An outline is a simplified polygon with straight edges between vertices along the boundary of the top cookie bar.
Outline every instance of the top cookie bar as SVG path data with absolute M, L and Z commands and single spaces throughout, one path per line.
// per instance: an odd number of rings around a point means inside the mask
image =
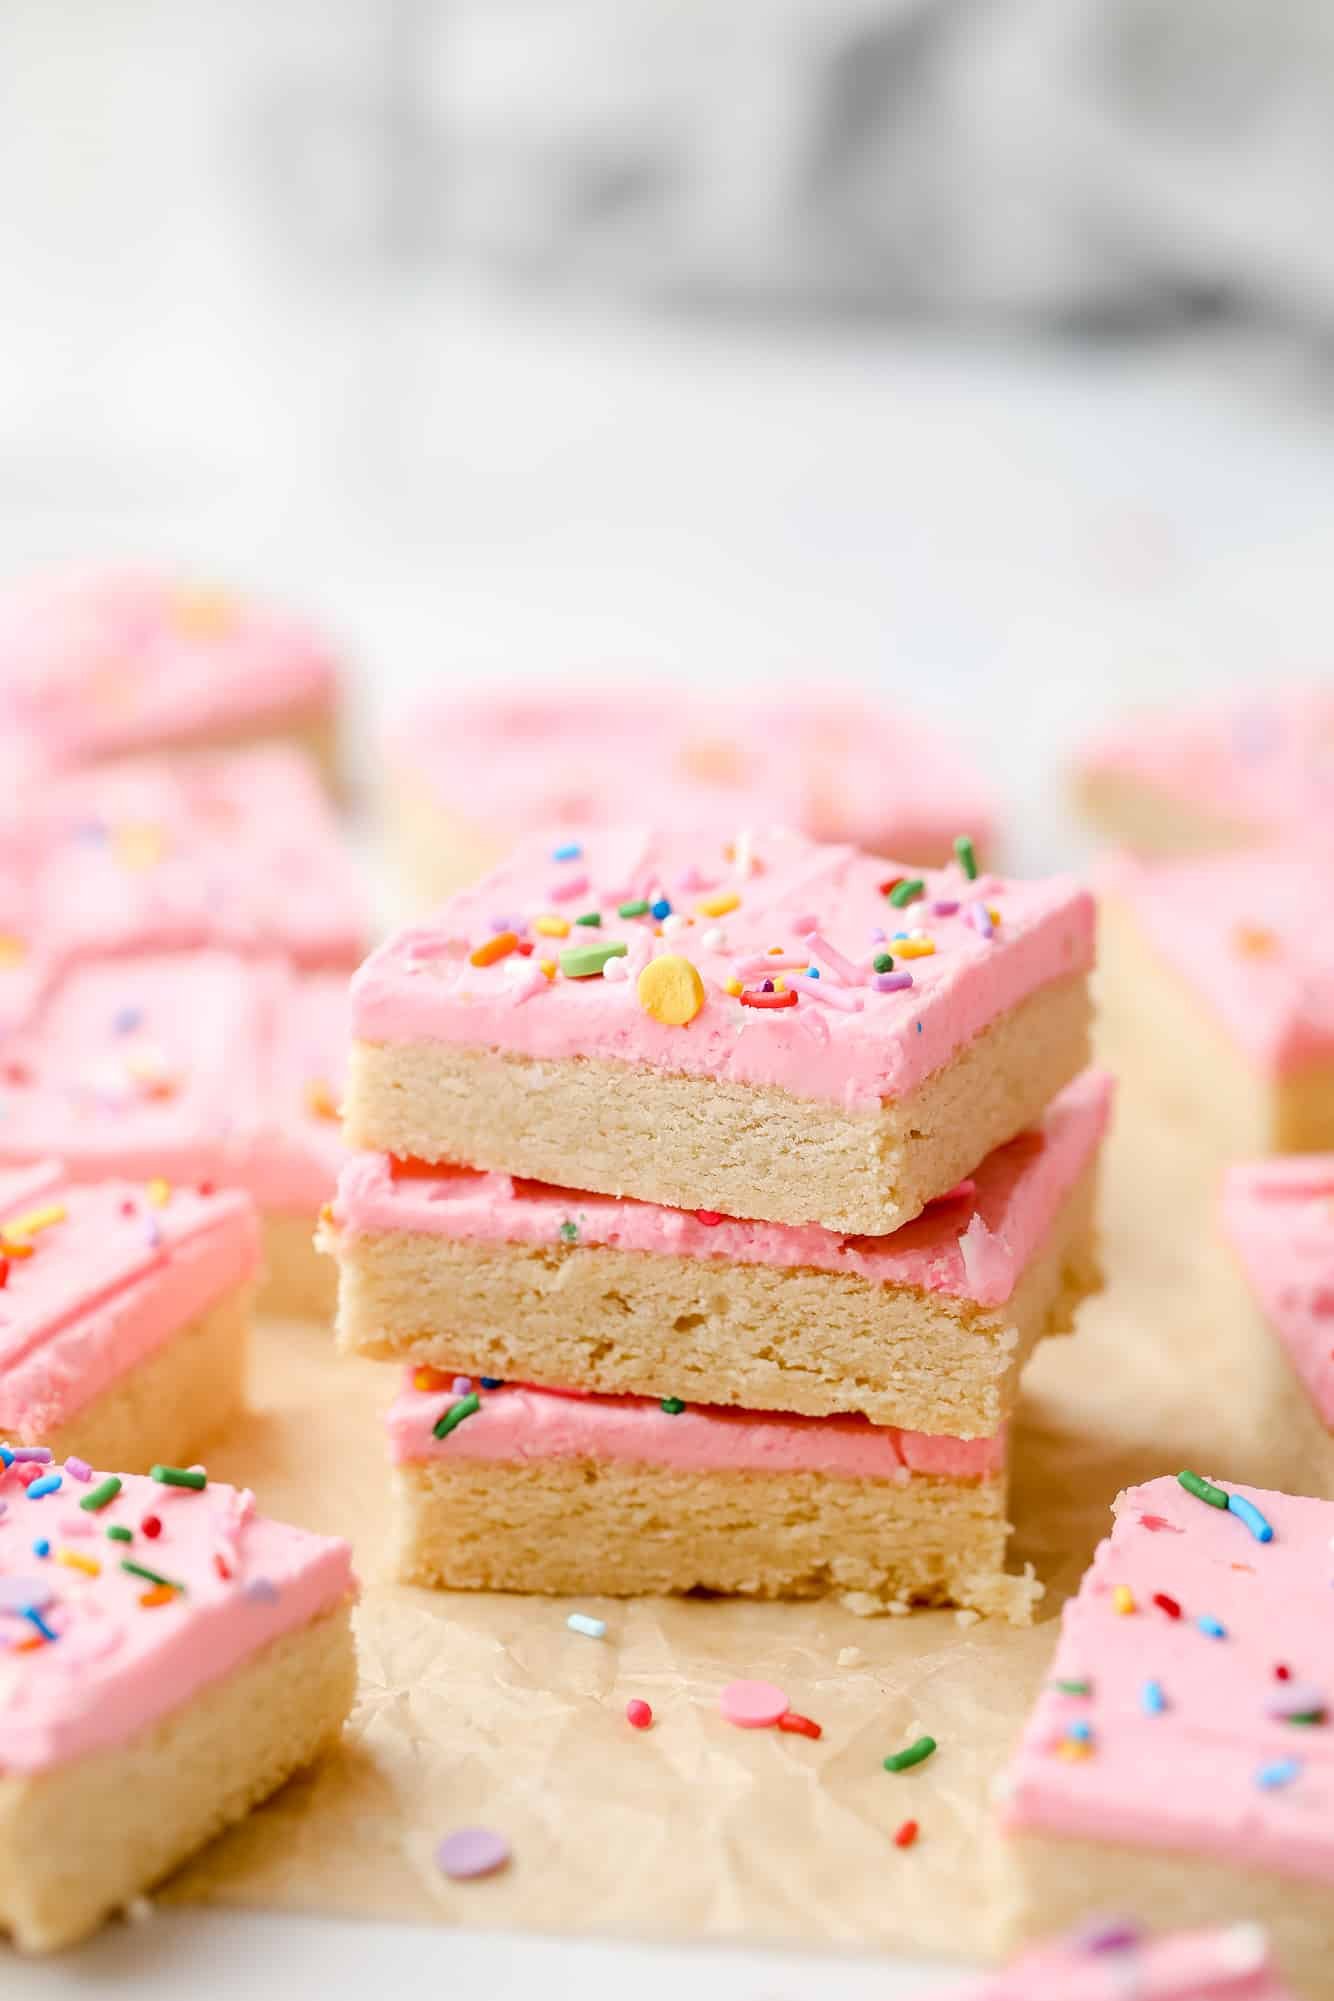
M 1068 878 L 1028 884 L 977 874 L 970 847 L 946 870 L 917 871 L 777 828 L 721 840 L 623 829 L 526 842 L 505 866 L 375 952 L 354 979 L 346 1135 L 356 1147 L 525 1175 L 574 1187 L 754 1218 L 879 1234 L 898 1228 L 1029 1123 L 1088 1060 L 1086 976 L 1093 959 L 1093 901 Z

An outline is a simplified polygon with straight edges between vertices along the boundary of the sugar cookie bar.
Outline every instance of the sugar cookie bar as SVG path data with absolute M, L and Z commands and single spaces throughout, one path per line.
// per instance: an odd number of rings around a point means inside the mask
M 1005 1884 L 1019 1934 L 1030 1937 L 1111 1910 L 1127 1910 L 1153 1925 L 1210 1923 L 1222 1911 L 1267 1927 L 1281 1968 L 1299 1984 L 1328 1974 L 1330 1886 L 1334 1881 L 1334 1753 L 1328 1644 L 1334 1504 L 1182 1475 L 1128 1489 L 1114 1503 L 1114 1527 L 1066 1609 L 1050 1676 L 1025 1729 L 1002 1790 Z
M 1186 854 L 1250 844 L 1285 835 L 1307 840 L 1314 828 L 1334 826 L 1334 787 L 1331 783 L 1331 749 L 1334 745 L 1334 696 L 1328 687 L 1291 685 L 1271 691 L 1256 689 L 1218 701 L 1162 714 L 1149 713 L 1120 722 L 1088 744 L 1076 770 L 1077 793 L 1085 814 L 1105 835 L 1143 853 Z
M 240 1192 L 205 1193 L 160 1181 L 73 1184 L 60 1166 L 50 1162 L 0 1175 L 0 1439 L 131 1467 L 146 1467 L 155 1456 L 188 1457 L 242 1402 L 251 1300 L 260 1267 L 259 1230 L 252 1203 Z
M 557 843 L 535 838 L 483 883 L 380 948 L 355 976 L 345 1135 L 353 1147 L 432 1162 L 449 1161 L 734 1216 L 877 1235 L 896 1229 L 1029 1124 L 1088 1061 L 1087 975 L 1093 956 L 1093 902 L 1068 879 L 1026 884 L 970 874 L 970 866 L 921 873 L 777 829 L 731 842 L 620 830 Z
M 337 672 L 329 648 L 310 628 L 292 618 L 210 587 L 143 574 L 84 572 L 36 579 L 10 592 L 0 605 L 0 691 L 18 729 L 32 741 L 48 768 L 61 769 L 140 751 L 227 748 L 280 739 L 310 751 L 331 775 L 335 762 Z
M 266 1275 L 259 1302 L 262 1312 L 331 1321 L 337 1304 L 337 1266 L 315 1248 L 315 1231 L 320 1212 L 331 1200 L 345 1156 L 339 1118 L 348 1042 L 348 981 L 343 974 L 317 974 L 289 982 L 265 1047 L 262 1126 L 252 1146 L 243 1182 L 263 1214 Z
M 1281 1979 L 1261 1927 L 1248 1924 L 1150 1937 L 1123 1919 L 1111 1919 L 1055 1944 L 1038 1947 L 1001 1972 L 988 1972 L 961 1986 L 931 1990 L 937 2001 L 1109 2001 L 1122 1996 L 1128 2001 L 1293 2001 L 1291 1991 Z
M 23 1952 L 43 1952 L 70 1945 L 164 1877 L 337 1740 L 354 1698 L 355 1662 L 349 1615 L 356 1588 L 348 1545 L 258 1516 L 252 1494 L 212 1482 L 198 1469 L 156 1468 L 165 1479 L 108 1474 L 77 1462 L 44 1469 L 24 1490 L 18 1461 L 0 1481 L 0 1686 L 0 1927 Z
M 757 1224 L 457 1169 L 405 1167 L 377 1154 L 351 1158 L 321 1240 L 342 1269 L 338 1345 L 352 1351 L 528 1380 L 821 1415 L 857 1411 L 873 1422 L 965 1437 L 992 1433 L 1011 1416 L 1023 1363 L 1042 1334 L 1069 1330 L 1077 1303 L 1098 1283 L 1093 1217 L 1098 1149 L 1111 1111 L 1112 1080 L 1090 1071 L 1053 1100 L 1041 1127 L 997 1150 L 961 1188 L 888 1237 L 851 1239 L 811 1226 Z
M 855 1417 L 815 1418 L 494 1384 L 427 1370 L 410 1371 L 386 1421 L 396 1472 L 395 1562 L 402 1581 L 455 1588 L 617 1596 L 658 1595 L 697 1590 L 770 1598 L 840 1596 L 857 1612 L 951 1603 L 1027 1624 L 1041 1585 L 1004 1571 L 1007 1524 L 1004 1436 L 965 1441 L 877 1427 Z
M 1225 1175 L 1220 1206 L 1220 1228 L 1253 1301 L 1258 1321 L 1281 1345 L 1326 1428 L 1334 1432 L 1334 1156 L 1306 1156 L 1233 1165 Z
M 1326 920 L 1326 871 L 1315 853 L 1270 849 L 1152 864 L 1121 858 L 1108 865 L 1102 881 L 1100 995 L 1107 1050 L 1114 1069 L 1140 1081 L 1204 1143 L 1225 1157 L 1334 1148 L 1334 931 Z
M 996 801 L 952 739 L 852 690 L 768 690 L 764 704 L 698 696 L 683 704 L 680 689 L 669 685 L 573 686 L 519 682 L 463 693 L 435 692 L 400 721 L 387 743 L 388 810 L 404 877 L 428 906 L 469 885 L 503 861 L 520 836 L 561 826 L 612 826 L 647 817 L 661 827 L 713 829 L 723 838 L 740 825 L 779 822 L 823 841 L 842 841 L 936 866 L 950 860 L 955 834 L 966 827 L 984 852 L 992 852 Z

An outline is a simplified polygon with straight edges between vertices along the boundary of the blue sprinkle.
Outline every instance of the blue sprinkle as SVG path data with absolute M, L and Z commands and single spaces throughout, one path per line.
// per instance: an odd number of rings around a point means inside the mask
M 62 1484 L 62 1475 L 58 1472 L 50 1472 L 31 1482 L 26 1489 L 29 1500 L 43 1497 L 58 1490 Z
M 490 1391 L 498 1389 L 503 1386 L 504 1379 L 492 1378 L 481 1376 L 479 1382 L 482 1389 Z
M 1090 1742 L 1093 1736 L 1092 1727 L 1088 1721 L 1082 1718 L 1072 1721 L 1068 1726 L 1066 1732 L 1067 1737 L 1079 1742 Z
M 142 1026 L 144 1017 L 142 1008 L 135 1006 L 127 1006 L 118 1010 L 113 1018 L 113 1032 L 118 1035 L 124 1035 L 132 1033 Z
M 571 841 L 559 845 L 552 850 L 551 860 L 560 862 L 577 860 L 581 858 L 583 852 L 581 843 Z
M 1228 1493 L 1228 1510 L 1238 1517 L 1260 1543 L 1267 1543 L 1273 1540 L 1273 1528 L 1261 1513 L 1250 1501 L 1235 1493 Z
M 915 1024 L 917 1033 L 922 1033 L 922 1025 L 920 1021 Z
M 1226 1629 L 1219 1621 L 1207 1615 L 1198 1618 L 1196 1622 L 1198 1630 L 1209 1637 L 1220 1638 L 1226 1637 Z
M 278 1602 L 281 1594 L 271 1580 L 263 1576 L 257 1576 L 245 1585 L 243 1594 L 248 1601 L 263 1604 L 272 1604 Z
M 656 900 L 650 905 L 651 915 L 659 921 L 671 914 L 672 906 L 669 900 L 664 897 Z
M 1301 1762 L 1294 1758 L 1275 1761 L 1262 1766 L 1255 1772 L 1255 1784 L 1262 1789 L 1273 1789 L 1287 1785 L 1299 1776 L 1302 1769 Z
M 13 1463 L 13 1454 L 8 1446 L 0 1443 L 0 1467 L 7 1470 Z
M 807 976 L 812 979 L 817 980 L 820 978 L 820 968 L 812 966 L 807 968 Z
M 577 1612 L 569 1615 L 566 1622 L 568 1629 L 593 1639 L 602 1639 L 606 1632 L 606 1621 Z
M 1147 1715 L 1159 1715 L 1166 1709 L 1165 1697 L 1160 1683 L 1155 1680 L 1145 1682 L 1141 1691 L 1141 1707 Z
M 51 1544 L 47 1538 L 37 1538 L 33 1544 L 33 1553 L 40 1558 L 46 1558 L 50 1556 Z
M 37 1609 L 32 1607 L 27 1607 L 23 1615 L 41 1634 L 47 1641 L 55 1641 L 59 1635 L 46 1623 Z
M 910 934 L 907 931 L 901 930 L 892 934 L 894 942 L 907 940 Z

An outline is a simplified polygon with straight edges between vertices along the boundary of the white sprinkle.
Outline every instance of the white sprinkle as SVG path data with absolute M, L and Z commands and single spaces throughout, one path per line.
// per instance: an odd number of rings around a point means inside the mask
M 566 1624 L 570 1630 L 593 1639 L 602 1639 L 606 1633 L 606 1624 L 603 1620 L 580 1613 L 572 1613 L 567 1618 Z
M 703 949 L 718 952 L 726 951 L 726 931 L 720 926 L 714 926 L 705 931 L 701 938 L 701 945 Z
M 608 960 L 603 969 L 603 979 L 612 983 L 623 982 L 629 978 L 630 967 L 627 954 Z
M 954 1614 L 956 1625 L 962 1628 L 968 1628 L 980 1621 L 981 1614 L 973 1608 L 959 1608 Z
M 865 1657 L 862 1649 L 856 1646 L 848 1646 L 840 1649 L 837 1658 L 837 1665 L 841 1667 L 854 1667 L 860 1665 Z
M 1267 1945 L 1265 1931 L 1256 1923 L 1240 1923 L 1228 1928 L 1218 1943 L 1220 1971 L 1241 1974 L 1260 1970 L 1267 1961 Z
M 686 920 L 685 916 L 678 912 L 672 911 L 662 921 L 662 928 L 664 935 L 673 935 L 685 928 Z
M 155 1906 L 147 1896 L 139 1895 L 131 1899 L 124 1908 L 125 1920 L 134 1925 L 142 1925 L 152 1920 L 155 1915 Z

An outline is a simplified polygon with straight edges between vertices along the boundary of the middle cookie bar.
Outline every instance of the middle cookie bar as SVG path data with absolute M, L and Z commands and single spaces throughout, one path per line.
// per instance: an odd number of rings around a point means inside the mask
M 1043 1334 L 1067 1331 L 1078 1302 L 1099 1283 L 1092 1227 L 1097 1158 L 1112 1106 L 1112 1079 L 1089 1071 L 1055 1099 L 1040 1127 L 992 1153 L 969 1181 L 890 1237 L 849 1239 L 820 1228 L 751 1223 L 464 1170 L 397 1164 L 378 1154 L 348 1161 L 321 1239 L 342 1267 L 339 1341 L 342 1349 L 500 1377 L 821 1416 L 855 1411 L 873 1422 L 964 1438 L 991 1435 L 1010 1417 L 1025 1359 Z

